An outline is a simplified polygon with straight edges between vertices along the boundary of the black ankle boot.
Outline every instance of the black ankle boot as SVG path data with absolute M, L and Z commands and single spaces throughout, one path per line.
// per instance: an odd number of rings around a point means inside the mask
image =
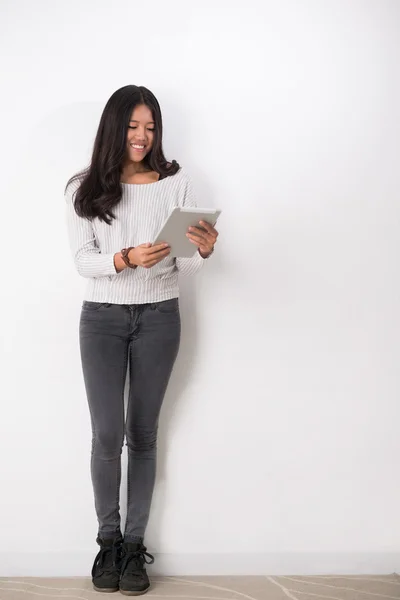
M 154 563 L 154 558 L 151 554 L 147 553 L 147 548 L 141 543 L 124 543 L 122 546 L 122 554 L 121 569 L 120 584 L 119 588 L 122 595 L 140 595 L 146 593 L 150 587 L 150 583 L 145 568 L 145 564 L 150 564 Z M 146 560 L 147 556 L 150 560 Z
M 100 546 L 100 550 L 95 559 L 92 570 L 92 580 L 94 589 L 99 592 L 115 592 L 119 590 L 120 569 L 119 568 L 121 554 L 121 550 L 123 539 L 120 534 L 112 538 L 103 539 L 98 537 L 96 541 Z

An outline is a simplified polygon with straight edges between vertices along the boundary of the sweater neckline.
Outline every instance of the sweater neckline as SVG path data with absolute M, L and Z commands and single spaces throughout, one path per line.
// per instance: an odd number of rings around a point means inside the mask
M 177 175 L 182 172 L 182 168 L 174 175 L 168 176 L 158 180 L 158 181 L 146 183 L 130 183 L 120 182 L 121 186 L 125 186 L 128 189 L 135 187 L 135 188 L 155 186 L 160 184 L 173 178 Z
M 166 178 L 154 182 L 144 183 L 130 183 L 120 182 L 121 185 L 129 188 L 132 187 L 146 187 L 154 185 L 156 185 L 163 182 Z

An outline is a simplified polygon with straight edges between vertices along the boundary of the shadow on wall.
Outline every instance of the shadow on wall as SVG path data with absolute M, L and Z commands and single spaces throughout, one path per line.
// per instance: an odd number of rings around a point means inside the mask
M 194 279 L 190 277 L 186 278 L 182 277 L 180 281 L 180 307 L 182 326 L 180 349 L 168 387 L 161 411 L 159 423 L 157 459 L 157 474 L 147 539 L 152 537 L 152 531 L 157 532 L 161 531 L 166 507 L 168 503 L 166 467 L 169 444 L 176 425 L 175 421 L 178 417 L 180 408 L 185 400 L 185 392 L 191 377 L 192 370 L 196 360 L 198 332 L 198 321 L 196 295 L 196 287 Z M 127 448 L 125 440 L 122 458 L 122 474 L 120 503 L 123 529 L 125 524 L 127 509 Z M 129 373 L 128 373 L 125 391 L 125 409 L 127 408 L 128 388 Z M 159 540 L 155 540 L 149 544 L 153 545 Z

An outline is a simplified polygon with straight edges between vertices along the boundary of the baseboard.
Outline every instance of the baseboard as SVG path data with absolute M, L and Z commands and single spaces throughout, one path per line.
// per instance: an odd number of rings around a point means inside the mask
M 365 574 L 388 574 L 400 571 L 400 553 L 316 553 L 248 554 L 234 553 L 230 554 L 158 554 L 154 565 L 148 568 L 149 574 L 155 576 L 159 575 L 166 576 L 246 575 L 280 575 Z M 89 575 L 94 556 L 89 552 L 63 553 L 59 552 L 47 553 L 19 553 L 0 553 L 0 577 L 76 577 Z

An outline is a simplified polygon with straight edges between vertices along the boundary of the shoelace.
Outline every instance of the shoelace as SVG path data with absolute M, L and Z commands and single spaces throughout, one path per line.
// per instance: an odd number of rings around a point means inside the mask
M 103 569 L 103 573 L 112 572 L 114 571 L 116 567 L 119 560 L 120 547 L 114 544 L 113 546 L 102 547 L 96 556 L 92 570 L 92 576 L 94 576 L 97 568 Z M 105 567 L 104 568 L 104 564 L 108 558 L 111 558 L 110 564 Z
M 135 571 L 143 569 L 144 564 L 154 564 L 154 556 L 147 552 L 147 548 L 143 545 L 142 548 L 138 550 L 134 551 L 129 551 L 125 549 L 122 550 L 123 554 L 121 565 L 121 574 L 124 573 L 128 565 L 133 566 Z M 148 557 L 151 560 L 147 560 Z

